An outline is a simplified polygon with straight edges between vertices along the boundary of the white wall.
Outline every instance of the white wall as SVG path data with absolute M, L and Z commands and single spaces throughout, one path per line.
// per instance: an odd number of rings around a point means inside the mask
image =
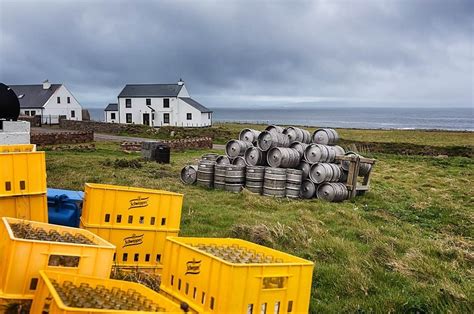
M 82 121 L 82 108 L 80 104 L 64 85 L 61 85 L 46 103 L 43 109 L 42 116 L 43 114 L 43 123 L 50 123 L 54 124 L 58 123 L 58 119 L 59 115 L 64 115 L 69 120 L 73 120 Z M 60 104 L 57 103 L 57 97 L 60 97 Z M 67 103 L 67 97 L 70 97 L 70 103 Z M 76 117 L 72 117 L 72 111 L 74 111 Z M 36 113 L 39 114 L 39 112 Z
M 117 111 L 104 111 L 105 122 L 118 123 L 119 121 L 119 112 Z M 115 114 L 115 119 L 112 118 L 112 114 Z

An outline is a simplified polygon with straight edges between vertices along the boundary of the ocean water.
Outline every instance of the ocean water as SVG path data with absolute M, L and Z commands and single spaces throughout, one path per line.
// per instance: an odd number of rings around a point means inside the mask
M 213 121 L 224 122 L 246 122 L 255 123 L 296 125 L 326 127 L 381 129 L 429 129 L 462 130 L 474 131 L 474 108 L 385 108 L 363 107 L 305 108 L 287 108 L 269 107 L 264 109 L 248 108 L 213 108 Z M 89 111 L 93 120 L 104 121 L 104 114 L 103 109 L 91 108 Z

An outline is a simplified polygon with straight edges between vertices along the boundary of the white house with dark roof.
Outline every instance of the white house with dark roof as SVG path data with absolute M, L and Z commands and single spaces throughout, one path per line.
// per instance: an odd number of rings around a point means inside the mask
M 107 122 L 112 122 L 111 117 L 113 113 L 117 113 L 119 123 L 142 124 L 156 127 L 165 126 L 192 127 L 203 127 L 212 125 L 212 111 L 191 98 L 182 79 L 177 84 L 127 84 L 120 93 L 118 97 L 117 111 L 113 111 L 114 106 L 108 105 L 105 112 Z
M 107 107 L 105 108 L 104 113 L 105 118 L 105 122 L 116 123 L 120 122 L 119 121 L 118 103 L 109 103 Z
M 43 84 L 31 85 L 9 85 L 13 90 L 19 99 L 20 105 L 20 115 L 34 116 L 38 115 L 42 116 L 42 123 L 47 124 L 55 124 L 59 123 L 59 116 L 64 116 L 69 120 L 82 120 L 82 108 L 80 104 L 68 89 L 62 84 L 51 84 L 46 80 Z

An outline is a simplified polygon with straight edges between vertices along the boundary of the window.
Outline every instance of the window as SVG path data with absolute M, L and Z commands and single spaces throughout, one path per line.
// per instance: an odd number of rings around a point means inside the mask
M 208 119 L 211 119 L 211 113 L 208 113 Z
M 156 262 L 160 262 L 161 260 L 161 254 L 157 254 L 156 257 Z
M 30 286 L 29 289 L 32 290 L 36 290 L 38 282 L 38 278 L 32 278 L 30 282 Z
M 293 302 L 291 299 L 288 303 L 288 307 L 287 310 L 288 312 L 292 312 Z
M 137 262 L 139 261 L 139 255 L 140 254 L 136 253 L 134 255 L 134 261 Z
M 26 110 L 25 113 L 25 115 L 29 116 L 30 115 L 30 111 L 28 110 Z
M 75 118 L 75 112 L 73 109 L 71 112 L 71 118 Z
M 192 113 L 187 113 L 187 120 L 192 120 Z
M 131 113 L 127 113 L 126 116 L 126 123 L 132 123 L 132 115 Z
M 163 225 L 161 226 L 166 225 L 166 218 L 162 218 L 161 221 L 161 225 Z
M 123 253 L 122 259 L 123 261 L 127 261 L 128 257 L 128 253 Z
M 134 216 L 130 215 L 128 217 L 128 223 L 131 224 L 133 223 L 133 217 Z
M 117 215 L 116 220 L 117 223 L 121 223 L 122 217 L 122 215 Z
M 60 104 L 61 102 L 60 97 L 57 97 L 57 103 Z
M 131 108 L 132 107 L 131 100 L 132 99 L 125 99 L 126 107 L 127 108 Z
M 146 254 L 145 257 L 145 262 L 149 262 L 150 260 L 150 254 Z
M 105 214 L 105 222 L 109 222 L 110 220 L 110 214 Z
M 178 290 L 182 289 L 181 288 L 181 279 L 178 279 Z
M 116 119 L 116 113 L 111 113 L 111 119 Z
M 170 117 L 169 113 L 164 113 L 163 116 L 163 123 L 165 124 L 169 124 L 170 122 Z
M 156 120 L 155 119 L 155 112 L 152 112 L 152 121 Z
M 70 97 L 67 97 L 67 102 L 69 105 L 70 101 Z
M 214 297 L 211 297 L 210 302 L 210 309 L 214 309 Z
M 155 223 L 155 217 L 151 217 L 150 221 L 150 225 L 154 225 Z
M 164 98 L 163 101 L 163 108 L 168 108 L 170 107 L 169 102 L 169 98 Z
M 151 106 L 151 99 L 147 98 L 146 100 L 146 104 L 147 106 Z
M 31 116 L 36 116 L 36 111 L 34 110 L 31 111 Z

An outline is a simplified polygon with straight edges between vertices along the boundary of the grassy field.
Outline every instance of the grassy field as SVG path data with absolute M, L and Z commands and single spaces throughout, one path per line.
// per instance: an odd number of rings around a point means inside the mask
M 347 312 L 374 313 L 398 312 L 473 313 L 473 284 L 474 248 L 473 235 L 474 159 L 464 157 L 442 158 L 376 153 L 371 155 L 378 160 L 372 179 L 372 190 L 364 196 L 341 203 L 279 199 L 253 195 L 247 192 L 236 194 L 184 185 L 178 180 L 180 168 L 187 164 L 195 164 L 204 151 L 189 151 L 172 154 L 172 164 L 143 163 L 140 169 L 113 166 L 116 159 L 137 159 L 139 154 L 127 154 L 120 151 L 116 143 L 98 143 L 96 152 L 47 151 L 48 187 L 82 189 L 85 182 L 105 183 L 165 189 L 185 194 L 180 236 L 240 237 L 315 261 L 311 301 L 311 312 L 330 313 Z M 388 141 L 411 141 L 417 143 L 428 141 L 434 145 L 471 145 L 472 134 L 459 135 L 455 132 L 383 131 L 378 138 Z M 377 131 L 343 130 L 341 135 L 366 138 L 364 134 L 377 137 Z M 235 134 L 233 127 L 225 131 Z
M 474 132 L 452 131 L 420 130 L 390 130 L 390 131 L 378 129 L 369 130 L 353 129 L 338 129 L 337 130 L 342 140 L 348 141 L 386 143 L 400 143 L 441 147 L 457 146 L 474 148 Z M 251 128 L 259 130 L 263 130 L 267 125 L 251 124 L 227 123 L 215 123 L 212 127 L 206 128 L 187 128 L 163 127 L 156 129 L 143 126 L 138 133 L 123 133 L 119 135 L 141 136 L 148 138 L 166 139 L 191 137 L 200 136 L 208 136 L 213 138 L 215 143 L 222 144 L 233 138 L 238 138 L 239 132 L 244 128 Z M 307 127 L 306 129 L 312 132 L 318 128 L 315 127 Z M 173 131 L 174 137 L 170 136 Z

